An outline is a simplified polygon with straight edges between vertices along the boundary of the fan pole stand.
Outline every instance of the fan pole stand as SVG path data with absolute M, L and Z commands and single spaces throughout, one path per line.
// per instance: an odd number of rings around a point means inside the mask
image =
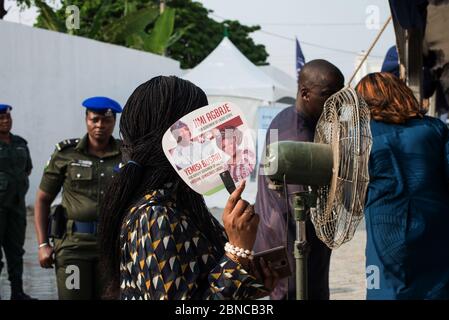
M 310 250 L 310 246 L 307 241 L 306 232 L 307 208 L 311 206 L 307 204 L 313 203 L 314 195 L 310 192 L 298 192 L 293 194 L 293 207 L 296 226 L 296 239 L 294 243 L 294 256 L 296 264 L 296 300 L 308 300 L 307 268 L 308 262 L 308 257 Z

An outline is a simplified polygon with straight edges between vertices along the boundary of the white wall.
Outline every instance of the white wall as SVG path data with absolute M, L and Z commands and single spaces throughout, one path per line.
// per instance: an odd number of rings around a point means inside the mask
M 27 195 L 27 204 L 32 204 L 46 162 L 55 148 L 55 144 L 64 139 L 80 137 L 85 134 L 84 109 L 80 104 L 86 97 L 100 95 L 108 96 L 120 102 L 123 106 L 131 93 L 138 85 L 157 75 L 182 75 L 178 61 L 156 55 L 87 39 L 25 26 L 0 20 L 0 102 L 12 105 L 13 128 L 12 132 L 21 136 L 28 141 L 33 161 L 34 169 L 30 178 L 30 189 Z

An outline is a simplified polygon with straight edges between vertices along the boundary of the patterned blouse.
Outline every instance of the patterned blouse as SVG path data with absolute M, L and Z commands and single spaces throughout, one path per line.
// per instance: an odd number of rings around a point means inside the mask
M 238 264 L 219 252 L 215 246 L 209 242 L 201 231 L 193 224 L 188 214 L 177 208 L 172 190 L 168 188 L 155 191 L 147 195 L 132 208 L 124 220 L 121 231 L 121 262 L 120 269 L 121 299 L 179 300 L 184 299 L 245 299 L 258 298 L 268 294 L 267 290 Z M 210 216 L 218 232 L 223 235 L 223 244 L 227 241 L 226 235 L 223 228 L 211 214 Z

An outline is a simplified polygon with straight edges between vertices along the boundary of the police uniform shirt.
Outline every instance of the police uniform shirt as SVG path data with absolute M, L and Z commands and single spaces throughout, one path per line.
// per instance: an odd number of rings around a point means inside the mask
M 101 158 L 88 154 L 88 136 L 86 135 L 80 140 L 67 140 L 62 142 L 57 145 L 57 149 L 54 153 L 45 169 L 40 185 L 41 190 L 55 197 L 63 187 L 62 204 L 67 213 L 68 219 L 82 221 L 95 221 L 98 219 L 100 204 L 109 183 L 114 176 L 114 168 L 118 166 L 121 160 L 120 147 L 121 142 L 111 137 L 110 150 Z
M 2 204 L 6 202 L 6 197 L 10 198 L 15 195 L 23 196 L 27 192 L 29 183 L 28 180 L 28 176 L 32 169 L 32 164 L 29 150 L 27 145 L 27 141 L 19 136 L 10 134 L 11 138 L 10 144 L 0 141 L 0 196 Z

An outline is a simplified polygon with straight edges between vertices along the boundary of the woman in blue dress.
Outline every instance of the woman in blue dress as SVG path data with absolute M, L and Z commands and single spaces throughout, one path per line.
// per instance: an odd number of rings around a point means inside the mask
M 365 208 L 367 236 L 366 258 L 367 274 L 367 299 L 449 299 L 449 134 L 447 126 L 438 119 L 426 116 L 410 89 L 399 79 L 390 73 L 372 73 L 362 79 L 356 89 L 369 105 L 371 113 L 371 127 L 373 142 L 369 163 L 370 180 Z

